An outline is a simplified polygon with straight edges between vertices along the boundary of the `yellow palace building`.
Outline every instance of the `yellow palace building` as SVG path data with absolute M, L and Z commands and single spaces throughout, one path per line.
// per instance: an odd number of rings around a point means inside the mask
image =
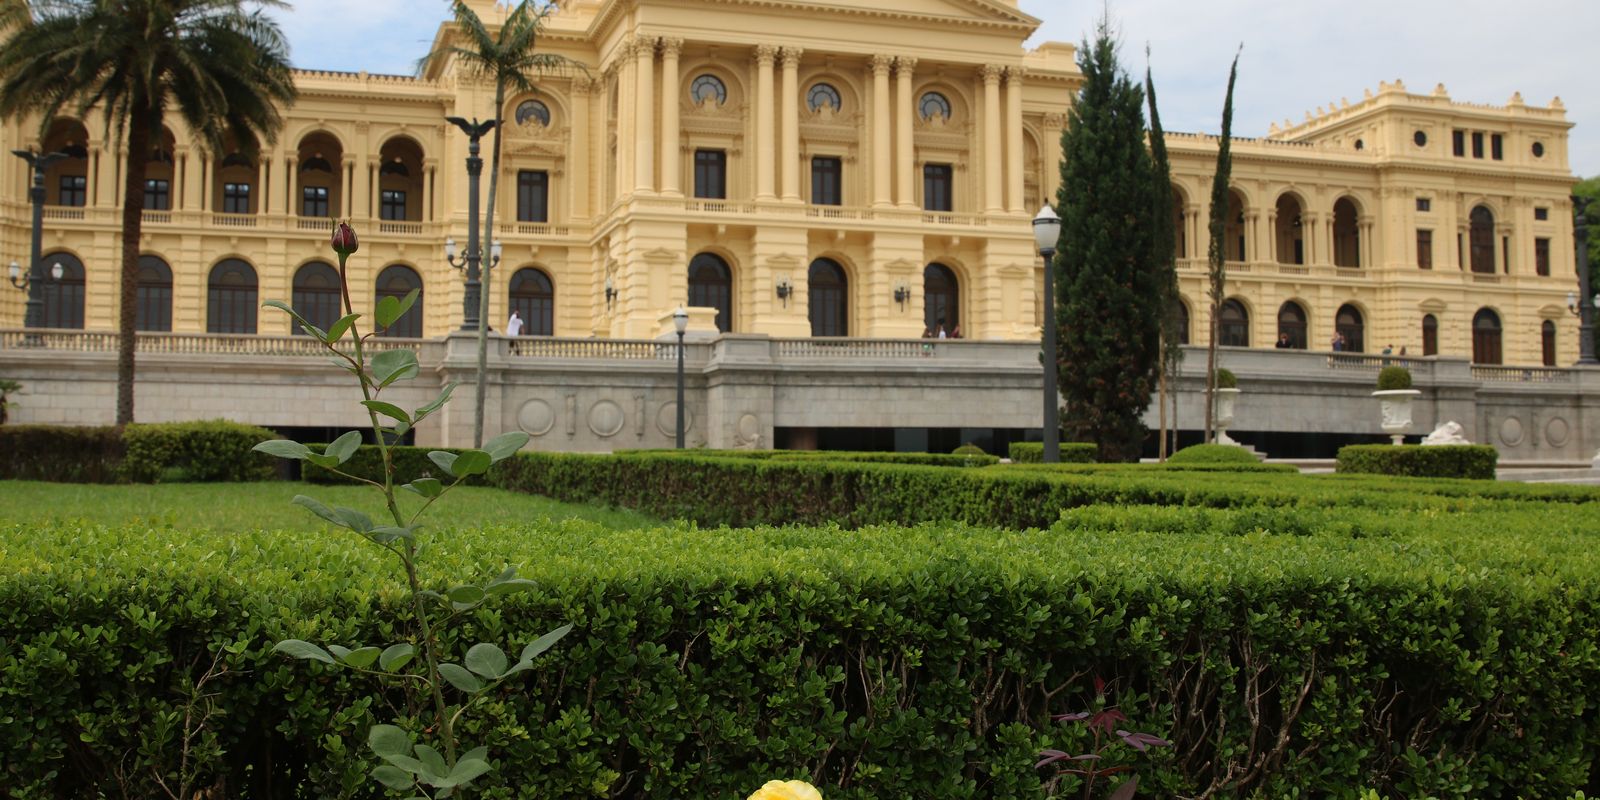
M 1080 78 L 1070 44 L 1023 45 L 1040 23 L 1007 0 L 835 0 L 826 4 L 756 0 L 575 0 L 554 15 L 541 46 L 587 67 L 544 77 L 541 92 L 507 102 L 495 228 L 502 259 L 487 283 L 496 328 L 516 309 L 526 336 L 651 339 L 672 331 L 671 309 L 691 307 L 691 334 L 740 333 L 787 337 L 915 338 L 938 326 L 972 340 L 1037 340 L 1042 274 L 1028 220 L 1058 190 L 1061 129 Z M 1485 364 L 1571 364 L 1579 349 L 1566 295 L 1575 288 L 1566 116 L 1560 102 L 1490 106 L 1453 101 L 1443 86 L 1415 92 L 1396 80 L 1236 144 L 1227 241 L 1231 292 L 1219 321 L 1224 345 L 1326 349 L 1341 332 L 1350 350 L 1468 357 Z M 417 76 L 297 71 L 300 98 L 260 157 L 200 150 L 175 118 L 152 153 L 127 154 L 97 119 L 5 120 L 0 147 L 69 154 L 45 174 L 44 264 L 63 268 L 45 287 L 45 327 L 115 330 L 121 179 L 128 157 L 149 158 L 138 304 L 141 330 L 281 336 L 291 333 L 286 316 L 258 311 L 262 299 L 288 299 L 314 321 L 337 316 L 328 235 L 332 219 L 351 218 L 363 241 L 350 270 L 358 311 L 387 295 L 422 289 L 420 304 L 388 334 L 432 339 L 462 327 L 463 277 L 445 261 L 446 240 L 467 241 L 467 140 L 445 117 L 490 117 L 493 88 L 444 62 Z M 1214 137 L 1171 133 L 1179 262 L 1191 341 L 1203 342 L 1207 311 L 1202 284 Z M 31 219 L 28 165 L 11 157 L 0 163 L 0 262 L 27 262 Z M 24 325 L 24 293 L 0 291 L 0 329 Z M 491 21 L 505 12 L 483 0 L 477 11 Z M 453 36 L 442 24 L 435 47 Z

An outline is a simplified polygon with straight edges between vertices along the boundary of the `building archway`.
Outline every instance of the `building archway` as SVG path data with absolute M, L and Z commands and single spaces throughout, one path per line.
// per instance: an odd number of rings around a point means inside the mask
M 1286 193 L 1278 198 L 1276 205 L 1275 238 L 1276 254 L 1278 263 L 1283 264 L 1302 265 L 1306 264 L 1304 210 L 1297 196 L 1291 193 Z
M 1361 267 L 1359 217 L 1356 205 L 1347 197 L 1338 199 L 1333 208 L 1333 239 L 1334 261 L 1336 267 L 1357 268 Z
M 1360 353 L 1365 352 L 1364 343 L 1364 316 L 1359 308 L 1351 304 L 1344 304 L 1337 310 L 1335 318 L 1335 331 L 1344 337 L 1344 345 L 1343 350 L 1347 352 Z
M 172 330 L 172 298 L 173 286 L 172 271 L 164 260 L 156 256 L 147 254 L 139 256 L 136 295 L 136 331 L 165 332 Z
M 953 270 L 943 264 L 933 263 L 924 268 L 924 313 L 926 330 L 936 332 L 942 327 L 947 334 L 953 336 L 955 331 L 960 325 L 960 311 L 959 282 Z
M 1541 323 L 1541 338 L 1542 362 L 1544 366 L 1551 367 L 1557 366 L 1556 327 L 1553 321 L 1546 320 Z
M 553 336 L 554 297 L 553 284 L 549 276 L 539 268 L 530 266 L 519 269 L 511 278 L 509 289 L 509 305 L 511 310 L 517 312 L 524 325 L 522 335 L 531 336 Z
M 693 256 L 688 269 L 688 294 L 690 306 L 716 308 L 715 324 L 719 332 L 726 333 L 733 331 L 732 270 L 724 259 L 713 253 L 703 252 Z
M 1494 242 L 1495 219 L 1493 212 L 1486 206 L 1480 205 L 1473 208 L 1469 216 L 1470 268 L 1473 273 L 1492 274 L 1496 273 L 1496 260 Z
M 1307 349 L 1308 336 L 1306 311 L 1298 302 L 1291 300 L 1283 303 L 1278 312 L 1277 323 L 1280 346 L 1289 349 Z M 1287 343 L 1282 342 L 1287 335 Z
M 42 327 L 55 329 L 85 329 L 85 304 L 86 270 L 80 259 L 70 253 L 58 252 L 41 257 L 45 276 L 42 295 L 44 301 Z M 61 266 L 62 274 L 59 279 L 52 277 L 56 264 Z
M 1489 308 L 1482 308 L 1473 317 L 1473 364 L 1498 365 L 1503 363 L 1502 334 L 1502 327 L 1499 315 Z
M 819 258 L 812 262 L 808 271 L 808 303 L 812 337 L 841 337 L 849 335 L 848 314 L 848 280 L 844 270 L 837 262 L 827 258 Z
M 208 279 L 207 302 L 207 333 L 255 334 L 257 330 L 258 280 L 254 268 L 243 260 L 231 258 L 219 262 L 212 269 Z
M 421 338 L 423 334 L 425 292 L 419 274 L 410 267 L 402 264 L 391 264 L 380 273 L 376 282 L 376 301 L 380 302 L 388 297 L 393 297 L 398 301 L 402 300 L 414 290 L 418 291 L 417 301 L 404 314 L 388 327 L 377 329 L 377 335 L 385 337 L 410 338 Z
M 340 312 L 341 291 L 339 273 L 327 262 L 313 261 L 301 266 L 295 273 L 292 284 L 292 308 L 310 324 L 325 332 L 342 316 Z M 311 335 L 299 323 L 290 319 L 291 335 Z
M 1432 314 L 1425 314 L 1422 321 L 1423 357 L 1438 355 L 1438 319 Z
M 1218 313 L 1218 342 L 1219 346 L 1238 347 L 1249 347 L 1249 311 L 1240 300 L 1228 299 L 1220 307 Z

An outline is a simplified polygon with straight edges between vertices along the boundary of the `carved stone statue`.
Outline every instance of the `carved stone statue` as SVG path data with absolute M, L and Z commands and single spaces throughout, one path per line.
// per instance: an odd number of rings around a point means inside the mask
M 1468 445 L 1472 443 L 1463 436 L 1463 428 L 1459 423 L 1452 421 L 1447 421 L 1437 427 L 1433 432 L 1423 439 L 1421 444 L 1426 446 L 1453 445 Z

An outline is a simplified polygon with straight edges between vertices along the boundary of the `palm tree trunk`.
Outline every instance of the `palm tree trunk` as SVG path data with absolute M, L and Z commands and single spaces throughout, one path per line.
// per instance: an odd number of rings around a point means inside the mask
M 116 424 L 122 426 L 134 422 L 134 394 L 138 269 L 144 199 L 144 186 L 150 149 L 151 111 L 145 110 L 130 116 L 127 134 L 128 157 L 123 196 L 120 289 L 118 333 Z
M 474 448 L 482 447 L 485 410 L 487 360 L 487 335 L 490 306 L 492 262 L 488 259 L 482 259 L 477 355 L 477 372 L 474 419 Z M 495 119 L 497 123 L 493 131 L 493 143 L 482 247 L 492 249 L 495 212 L 501 165 L 502 143 L 500 114 L 504 103 L 505 81 L 497 81 L 495 97 Z

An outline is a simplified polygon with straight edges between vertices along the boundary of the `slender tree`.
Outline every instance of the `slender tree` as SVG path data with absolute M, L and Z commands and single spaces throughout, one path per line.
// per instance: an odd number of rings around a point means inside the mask
M 80 117 L 96 109 L 104 115 L 107 136 L 126 144 L 122 207 L 118 369 L 116 423 L 121 425 L 133 422 L 138 261 L 147 166 L 168 112 L 178 115 L 205 148 L 217 153 L 230 142 L 248 157 L 255 157 L 261 142 L 272 142 L 281 126 L 281 108 L 296 98 L 285 41 L 278 27 L 259 7 L 283 5 L 272 0 L 248 4 L 239 0 L 0 0 L 0 31 L 8 32 L 0 46 L 0 118 L 38 112 L 42 116 L 41 136 L 62 108 L 72 105 Z
M 501 166 L 505 103 L 508 92 L 531 93 L 536 92 L 535 76 L 570 67 L 573 63 L 561 55 L 535 52 L 548 17 L 557 7 L 553 1 L 541 6 L 529 0 L 519 0 L 496 30 L 491 30 L 464 0 L 452 0 L 451 7 L 462 43 L 446 45 L 424 57 L 423 66 L 435 60 L 454 58 L 467 74 L 494 81 L 494 118 L 497 124 L 493 131 L 491 165 L 482 243 L 486 250 L 494 240 L 493 229 Z M 483 289 L 480 294 L 474 415 L 474 448 L 482 445 L 486 388 L 487 334 L 489 324 L 492 264 L 486 258 L 481 265 Z
M 1143 87 L 1120 68 L 1109 19 L 1101 18 L 1093 41 L 1084 43 L 1078 60 L 1085 79 L 1063 135 L 1062 187 L 1057 198 L 1063 228 L 1058 249 L 1057 317 L 1061 384 L 1066 405 L 1064 429 L 1073 440 L 1095 442 L 1104 461 L 1136 460 L 1145 430 L 1141 417 L 1150 402 L 1160 357 L 1159 322 L 1162 299 L 1161 274 L 1154 261 L 1152 188 L 1156 177 L 1146 142 Z
M 1169 159 L 1159 115 L 1152 71 L 1147 67 L 1145 86 L 1150 115 L 1150 146 L 1154 174 L 1151 195 L 1153 206 L 1152 232 L 1153 262 L 1159 273 L 1161 286 L 1160 331 L 1159 399 L 1160 437 L 1157 454 L 1164 461 L 1168 453 L 1168 421 L 1166 400 L 1169 386 L 1169 375 L 1176 367 L 1182 355 L 1180 335 L 1178 329 L 1180 299 L 1177 279 L 1175 247 L 1176 237 L 1173 221 L 1173 196 Z
M 1205 413 L 1205 441 L 1210 442 L 1212 435 L 1216 384 L 1218 317 L 1225 294 L 1225 244 L 1231 174 L 1231 127 L 1233 108 L 1233 98 L 1239 56 L 1237 52 L 1230 71 L 1223 113 L 1217 164 L 1213 182 L 1209 220 L 1209 288 L 1210 310 L 1208 328 L 1208 348 Z

